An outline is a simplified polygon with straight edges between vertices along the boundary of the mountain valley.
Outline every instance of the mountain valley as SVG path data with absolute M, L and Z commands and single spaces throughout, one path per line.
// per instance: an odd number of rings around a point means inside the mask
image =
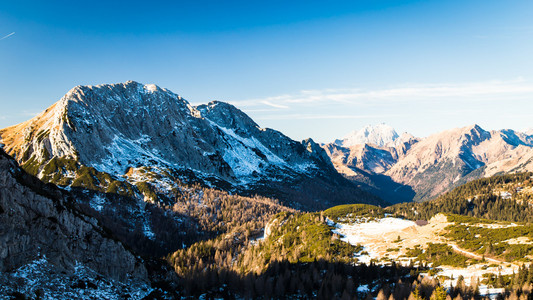
M 75 87 L 48 109 L 26 122 L 0 130 L 0 276 L 0 297 L 10 299 L 187 299 L 191 298 L 448 299 L 533 296 L 533 228 L 533 135 L 511 130 L 487 131 L 476 125 L 453 129 L 419 139 L 407 133 L 399 134 L 389 125 L 368 126 L 330 144 L 317 144 L 311 138 L 298 142 L 273 129 L 263 128 L 235 106 L 217 101 L 195 106 L 167 89 L 130 81 L 125 83 Z

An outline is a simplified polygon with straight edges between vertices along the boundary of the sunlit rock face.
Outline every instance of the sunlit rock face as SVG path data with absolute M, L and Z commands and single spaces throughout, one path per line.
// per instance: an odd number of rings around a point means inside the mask
M 380 203 L 379 199 L 358 189 L 356 185 L 340 176 L 331 163 L 324 150 L 310 139 L 300 142 L 295 141 L 275 130 L 262 128 L 244 113 L 230 104 L 214 101 L 204 105 L 194 106 L 173 92 L 156 86 L 129 81 L 125 83 L 75 87 L 48 109 L 29 121 L 0 131 L 6 151 L 30 172 L 44 180 L 68 186 L 78 178 L 80 166 L 92 167 L 97 172 L 109 174 L 113 179 L 125 181 L 135 184 L 141 181 L 159 181 L 158 186 L 169 185 L 176 181 L 200 184 L 246 195 L 258 194 L 278 198 L 290 206 L 308 209 L 324 208 L 335 204 L 360 202 Z M 140 176 L 141 170 L 150 169 L 150 178 Z M 107 188 L 106 182 L 97 182 L 97 187 Z

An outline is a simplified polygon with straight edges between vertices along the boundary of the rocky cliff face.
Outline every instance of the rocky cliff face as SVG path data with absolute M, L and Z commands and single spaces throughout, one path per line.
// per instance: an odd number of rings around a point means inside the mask
M 384 124 L 382 124 L 374 127 L 368 126 L 358 131 L 355 131 L 351 136 L 360 138 L 347 138 L 322 146 L 330 158 L 336 169 L 342 174 L 350 176 L 355 175 L 356 169 L 362 170 L 371 173 L 380 174 L 384 173 L 388 170 L 407 154 L 408 150 L 420 140 L 407 133 L 403 133 L 400 137 L 393 128 Z
M 395 147 L 380 147 L 375 145 L 365 144 L 356 145 L 349 147 L 343 147 L 332 143 L 322 146 L 325 150 L 338 172 L 342 174 L 347 178 L 361 185 L 362 188 L 380 197 L 390 203 L 408 202 L 412 200 L 415 194 L 411 187 L 403 185 L 393 181 L 388 176 L 382 175 L 399 161 L 407 152 L 411 145 L 415 143 L 416 139 L 412 139 L 404 143 L 399 142 Z
M 149 276 L 143 260 L 128 250 L 118 241 L 110 235 L 99 225 L 97 220 L 82 213 L 68 195 L 51 185 L 46 185 L 26 173 L 0 148 L 0 283 L 1 287 L 0 295 L 7 296 L 21 293 L 31 297 L 40 294 L 49 298 L 58 298 L 66 299 L 84 290 L 89 285 L 94 288 L 87 294 L 95 297 L 104 296 L 124 297 L 129 296 L 140 298 L 152 291 Z
M 348 147 L 344 147 L 334 144 L 330 144 L 323 146 L 338 171 L 353 180 L 365 183 L 370 186 L 370 190 L 390 202 L 398 202 L 394 199 L 411 200 L 427 200 L 469 180 L 501 173 L 529 171 L 533 170 L 533 148 L 532 137 L 526 133 L 516 132 L 512 130 L 489 131 L 483 130 L 478 124 L 462 128 L 458 128 L 438 133 L 423 139 L 417 139 L 408 134 L 403 134 L 385 146 L 379 146 L 365 143 Z M 403 191 L 408 192 L 403 197 L 389 191 Z
M 322 149 L 311 140 L 300 143 L 292 140 L 276 130 L 261 128 L 244 113 L 231 105 L 221 102 L 213 102 L 195 107 L 176 94 L 153 85 L 144 85 L 132 81 L 122 84 L 75 87 L 58 102 L 36 117 L 26 122 L 0 131 L 6 151 L 17 159 L 26 170 L 44 180 L 66 186 L 80 186 L 107 192 L 121 191 L 135 197 L 141 197 L 148 201 L 155 201 L 153 195 L 162 195 L 171 200 L 179 191 L 179 183 L 197 183 L 247 195 L 260 194 L 278 198 L 290 206 L 307 209 L 321 208 L 347 202 L 379 203 L 378 199 L 361 191 L 353 184 L 338 174 Z M 124 186 L 124 181 L 133 186 L 131 190 Z
M 527 157 L 531 157 L 532 147 L 529 136 L 509 130 L 493 131 L 487 131 L 476 125 L 454 129 L 430 136 L 417 143 L 409 150 L 407 155 L 385 173 L 395 181 L 412 186 L 417 192 L 417 199 L 424 200 L 435 196 L 467 180 L 493 175 L 498 172 L 529 171 L 533 166 Z

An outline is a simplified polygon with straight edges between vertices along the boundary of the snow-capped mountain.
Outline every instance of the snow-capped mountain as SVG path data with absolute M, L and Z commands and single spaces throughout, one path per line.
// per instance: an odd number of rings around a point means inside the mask
M 395 194 L 384 195 L 382 191 L 396 189 L 393 183 L 399 184 L 405 187 L 412 188 L 416 194 L 412 194 L 415 200 L 425 200 L 437 196 L 453 187 L 470 180 L 499 173 L 503 173 L 533 170 L 533 137 L 527 133 L 510 130 L 486 131 L 477 125 L 458 128 L 438 133 L 423 139 L 416 139 L 412 135 L 405 133 L 383 146 L 368 144 L 363 144 L 347 147 L 330 144 L 324 147 L 338 171 L 348 177 L 362 182 L 361 176 L 366 176 L 370 185 L 379 188 L 374 192 L 390 202 L 394 202 Z M 377 184 L 371 178 L 379 174 L 381 179 L 386 178 L 391 179 L 382 185 Z
M 242 111 L 227 103 L 215 101 L 205 105 L 193 106 L 181 97 L 166 89 L 130 81 L 125 83 L 75 87 L 56 103 L 31 120 L 0 131 L 3 143 L 7 152 L 15 157 L 20 164 L 43 180 L 66 186 L 79 186 L 96 188 L 105 191 L 120 191 L 132 194 L 142 194 L 147 201 L 154 194 L 138 187 L 148 182 L 150 190 L 170 196 L 180 192 L 177 182 L 198 183 L 244 194 L 259 194 L 276 197 L 295 207 L 314 208 L 330 206 L 337 203 L 354 202 L 377 202 L 375 198 L 362 192 L 352 183 L 346 180 L 336 172 L 325 152 L 310 139 L 300 142 L 294 141 L 277 131 L 260 127 Z M 126 191 L 123 182 L 138 186 L 131 191 Z
M 378 146 L 385 146 L 390 144 L 396 141 L 399 137 L 398 133 L 396 132 L 394 128 L 388 125 L 382 123 L 377 125 L 368 125 L 359 130 L 356 130 L 350 133 L 340 140 L 336 140 L 335 144 L 345 147 L 349 147 L 357 145 L 370 144 Z
M 487 131 L 476 125 L 449 130 L 427 137 L 416 144 L 409 150 L 406 156 L 385 173 L 397 182 L 412 186 L 417 192 L 417 199 L 425 199 L 433 197 L 466 180 L 493 175 L 499 172 L 529 171 L 533 169 L 533 160 L 529 160 L 533 154 L 533 145 L 531 141 L 531 136 L 511 130 Z
M 383 174 L 398 162 L 418 140 L 408 133 L 404 133 L 389 142 L 384 146 L 379 146 L 374 143 L 366 143 L 349 146 L 342 146 L 337 143 L 332 143 L 322 146 L 330 157 L 337 171 L 346 177 L 360 184 L 369 191 L 381 197 L 391 203 L 410 201 L 414 195 L 414 193 L 411 188 L 394 182 L 389 178 Z

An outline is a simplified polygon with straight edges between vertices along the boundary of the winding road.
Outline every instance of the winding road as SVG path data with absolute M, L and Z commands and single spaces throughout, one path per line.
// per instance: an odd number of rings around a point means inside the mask
M 453 243 L 448 243 L 453 249 L 454 251 L 464 255 L 468 257 L 480 260 L 483 259 L 483 256 L 481 256 L 472 252 L 467 251 L 460 248 L 459 247 L 459 246 Z M 491 262 L 499 264 L 504 262 L 496 259 L 490 258 L 485 257 L 485 260 Z

